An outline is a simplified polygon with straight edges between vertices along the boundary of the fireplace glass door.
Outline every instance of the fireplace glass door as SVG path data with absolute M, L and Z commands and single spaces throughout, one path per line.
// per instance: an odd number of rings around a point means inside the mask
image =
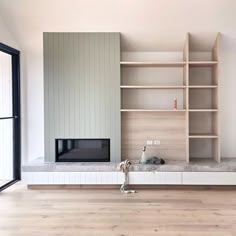
M 56 139 L 56 161 L 61 162 L 109 162 L 110 160 L 110 139 Z

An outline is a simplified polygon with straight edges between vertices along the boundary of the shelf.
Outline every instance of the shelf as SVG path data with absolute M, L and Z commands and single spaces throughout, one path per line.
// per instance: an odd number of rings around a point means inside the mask
M 189 89 L 189 109 L 192 110 L 205 110 L 203 109 L 209 110 L 214 109 L 218 109 L 217 98 L 218 96 L 217 89 L 206 89 L 200 88 L 202 89 Z
M 121 112 L 184 112 L 187 110 L 162 110 L 148 109 L 121 109 Z
M 218 138 L 218 136 L 213 134 L 191 134 L 190 133 L 189 138 L 200 139 L 205 139 L 203 138 L 209 139 L 213 139 Z
M 190 158 L 190 164 L 193 163 L 203 164 L 211 166 L 209 165 L 217 163 L 215 159 L 212 158 L 214 157 L 208 158 L 210 157 L 205 158 L 207 157 L 198 158 L 200 157 L 194 157 Z
M 216 85 L 193 85 L 195 86 L 191 85 L 190 84 L 189 88 L 194 89 L 205 89 L 203 88 L 209 89 L 214 88 L 218 88 L 218 86 Z
M 131 67 L 182 67 L 186 65 L 186 62 L 131 62 L 124 61 L 120 62 L 121 67 L 122 66 Z
M 195 158 L 206 160 L 212 160 L 219 161 L 218 157 L 219 153 L 218 151 L 219 145 L 219 140 L 216 138 L 192 138 L 194 139 L 189 139 L 189 151 L 190 151 L 189 155 L 190 161 L 195 160 L 196 160 Z
M 184 89 L 188 87 L 186 86 L 148 86 L 136 85 L 138 86 L 134 85 L 121 85 L 120 88 L 125 89 Z M 218 86 L 216 85 L 204 85 L 200 86 L 196 85 L 198 86 L 189 86 L 190 89 L 205 89 L 203 88 L 209 89 L 214 88 L 218 88 Z
M 120 88 L 125 89 L 183 89 L 187 87 L 185 86 L 126 86 L 122 85 L 121 87 L 120 85 Z
M 189 112 L 218 112 L 218 109 L 189 109 Z
M 189 64 L 191 66 L 197 66 L 201 67 L 206 66 L 213 66 L 218 64 L 218 61 L 190 61 Z

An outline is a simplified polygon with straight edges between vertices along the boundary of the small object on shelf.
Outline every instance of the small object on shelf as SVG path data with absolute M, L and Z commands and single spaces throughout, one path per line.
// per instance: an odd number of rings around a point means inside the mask
M 146 161 L 146 164 L 152 164 L 161 165 L 165 164 L 165 161 L 161 158 L 159 158 L 155 156 L 154 156 L 150 158 Z
M 146 157 L 146 152 L 145 154 L 146 148 L 146 146 L 144 146 L 142 152 L 141 160 L 141 164 L 145 164 L 147 160 Z
M 174 110 L 177 110 L 177 98 L 174 98 Z

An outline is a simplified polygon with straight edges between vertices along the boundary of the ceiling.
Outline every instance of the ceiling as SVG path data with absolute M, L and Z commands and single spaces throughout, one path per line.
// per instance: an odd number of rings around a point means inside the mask
M 0 14 L 11 32 L 19 42 L 22 48 L 38 50 L 42 50 L 42 32 L 76 32 L 80 31 L 99 32 L 104 32 L 109 31 L 122 33 L 122 51 L 180 51 L 183 47 L 186 32 L 190 32 L 196 35 L 192 45 L 194 49 L 201 46 L 205 51 L 213 42 L 217 31 L 226 32 L 235 29 L 235 20 L 236 0 L 99 0 L 25 0 L 0 0 Z

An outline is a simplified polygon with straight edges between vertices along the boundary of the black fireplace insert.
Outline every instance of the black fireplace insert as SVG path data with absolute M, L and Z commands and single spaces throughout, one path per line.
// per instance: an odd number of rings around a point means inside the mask
M 56 162 L 109 162 L 110 160 L 110 139 L 57 139 L 55 140 L 56 154 Z

